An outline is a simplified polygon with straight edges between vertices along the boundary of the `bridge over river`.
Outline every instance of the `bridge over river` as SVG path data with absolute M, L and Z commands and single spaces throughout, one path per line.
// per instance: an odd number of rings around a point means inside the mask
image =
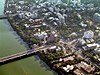
M 0 15 L 0 19 L 7 19 L 7 16 L 5 15 Z
M 21 52 L 8 56 L 0 58 L 0 65 L 6 64 L 11 62 L 25 58 L 31 56 L 36 55 L 39 51 L 48 49 L 50 47 L 48 46 L 40 46 L 42 47 L 31 49 L 33 50 L 26 50 L 28 51 Z
M 29 50 L 22 52 L 18 53 L 8 56 L 0 58 L 0 65 L 6 64 L 11 62 L 25 58 L 36 54 L 39 50 Z

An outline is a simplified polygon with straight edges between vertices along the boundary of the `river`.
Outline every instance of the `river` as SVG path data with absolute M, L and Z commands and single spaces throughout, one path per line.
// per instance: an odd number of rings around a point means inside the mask
M 51 71 L 47 65 L 36 56 L 32 56 L 32 57 L 27 58 L 14 62 L 4 65 L 0 66 L 0 75 L 58 75 L 54 73 L 56 72 Z M 22 42 L 18 35 L 14 32 L 12 28 L 6 19 L 4 20 L 0 20 L 0 57 L 9 56 L 7 55 L 13 54 L 19 52 L 21 52 L 27 50 L 27 48 L 25 44 L 23 44 L 23 40 Z M 3 14 L 4 8 L 5 0 L 0 0 L 0 15 Z

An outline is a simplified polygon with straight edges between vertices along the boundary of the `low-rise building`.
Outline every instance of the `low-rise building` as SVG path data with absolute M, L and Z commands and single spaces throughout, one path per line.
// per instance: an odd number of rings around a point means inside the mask
M 36 36 L 38 38 L 42 40 L 43 39 L 48 37 L 47 33 L 45 31 L 43 32 L 39 32 L 33 35 Z
M 74 59 L 74 57 L 72 56 L 64 58 L 63 59 L 64 62 L 70 61 L 73 61 Z
M 87 24 L 84 24 L 82 21 L 79 25 L 82 27 L 87 27 Z
M 93 17 L 95 21 L 100 23 L 100 14 L 99 13 L 95 13 Z
M 20 4 L 24 4 L 25 2 L 21 0 L 22 1 L 19 1 Z
M 31 25 L 25 24 L 23 25 L 27 28 L 31 27 L 29 26 Z
M 56 52 L 61 51 L 61 47 L 57 46 L 52 46 L 47 50 L 50 52 Z
M 77 65 L 84 70 L 89 73 L 93 73 L 95 70 L 95 68 L 85 62 L 81 61 L 82 62 Z
M 94 32 L 91 30 L 84 32 L 83 38 L 88 39 L 92 39 L 94 36 Z
M 67 73 L 74 69 L 74 66 L 72 65 L 68 65 L 65 67 L 63 67 L 63 70 L 67 72 Z
M 73 72 L 77 75 L 87 75 L 85 74 L 79 69 L 77 69 Z

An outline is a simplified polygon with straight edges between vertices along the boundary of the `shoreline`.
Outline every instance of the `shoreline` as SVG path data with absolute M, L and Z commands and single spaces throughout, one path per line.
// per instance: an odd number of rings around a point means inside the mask
M 22 36 L 18 31 L 15 26 L 11 23 L 10 19 L 7 17 L 6 20 L 8 21 L 9 25 L 10 27 L 11 25 L 11 28 L 18 37 L 18 40 L 19 38 L 21 42 L 20 41 L 20 45 L 22 43 L 25 47 L 27 51 L 28 50 L 31 49 L 31 48 L 24 38 Z M 42 59 L 39 53 L 34 56 L 32 57 L 35 57 L 36 60 L 40 60 L 44 62 L 43 63 L 47 65 L 48 68 L 49 66 L 50 70 L 54 71 L 54 75 L 59 75 L 55 73 L 57 72 L 53 70 L 52 70 L 50 66 L 48 65 L 46 61 L 43 60 L 43 57 Z M 6 8 L 7 0 L 5 0 L 6 2 L 5 3 L 4 10 L 3 15 L 6 10 Z M 39 59 L 37 59 L 38 56 Z M 15 37 L 15 39 L 16 39 L 16 38 Z M 26 48 L 26 46 L 27 46 L 27 47 Z
M 51 71 L 53 71 L 54 75 L 59 75 L 55 73 L 58 73 L 52 69 L 51 68 L 47 63 L 47 62 L 43 60 L 43 57 L 42 59 L 39 53 L 34 56 L 31 57 L 36 57 L 34 58 L 38 61 L 39 59 L 40 62 L 39 63 L 40 65 L 42 61 L 44 65 L 45 63 L 46 65 L 47 66 L 43 66 L 47 69 L 45 70 Z M 14 26 L 10 24 L 13 24 L 9 22 L 7 18 L 6 20 L 9 24 L 10 27 L 9 28 L 11 27 L 11 30 L 13 30 L 14 34 L 12 32 L 13 35 L 18 36 L 18 37 L 21 41 L 22 43 L 23 41 L 23 44 L 28 46 L 28 44 L 22 39 L 20 35 L 17 34 L 17 31 L 14 31 L 17 29 L 13 28 Z M 6 22 L 5 21 L 5 23 L 6 23 Z M 12 28 L 12 26 L 13 26 L 13 27 Z M 15 37 L 15 39 L 16 39 L 16 38 Z M 26 47 L 26 46 L 25 45 L 25 47 Z M 26 50 L 27 50 L 27 49 L 26 48 Z M 37 58 L 38 58 L 38 59 L 37 60 Z M 49 69 L 50 69 L 51 70 L 49 70 Z
M 57 71 L 53 69 L 52 70 L 52 65 L 48 64 L 50 63 L 46 61 L 45 58 L 44 59 L 39 51 L 36 55 L 38 57 L 39 57 L 40 60 L 44 62 L 44 64 L 46 64 L 50 69 L 51 70 L 57 73 L 57 75 L 59 75 L 59 72 L 58 74 L 59 71 Z M 15 28 L 9 19 L 8 20 L 8 21 L 10 24 L 12 28 L 15 32 L 26 45 L 31 49 L 29 46 L 29 45 L 25 40 L 25 38 L 24 40 L 22 36 L 19 35 L 21 34 L 17 31 L 16 26 Z M 35 58 L 37 59 L 36 56 Z M 56 75 L 56 74 L 55 73 L 55 75 Z
M 19 28 L 15 25 L 17 25 L 15 22 L 17 21 L 12 19 L 14 19 L 11 15 L 11 17 L 8 15 L 7 19 L 10 24 L 12 28 L 23 42 L 28 46 L 30 50 L 33 49 L 34 49 L 33 44 L 35 44 L 32 40 L 32 43 L 28 37 L 25 37 L 25 33 L 23 33 L 23 29 Z M 61 73 L 60 69 L 64 69 L 62 67 L 56 68 L 54 68 L 56 64 L 53 64 L 56 62 L 52 63 L 54 59 L 53 58 L 51 63 L 51 60 L 50 62 L 48 57 L 49 55 L 48 53 L 46 56 L 44 52 L 44 55 L 42 51 L 44 50 L 42 50 L 40 51 L 36 54 L 40 59 L 41 60 L 53 71 L 57 72 L 59 74 L 57 75 L 62 75 L 63 74 L 63 70 Z M 84 60 L 82 60 L 77 59 L 75 62 L 74 60 L 75 63 L 76 61 L 78 62 L 76 63 L 81 63 L 79 62 L 77 60 L 81 61 L 82 61 Z M 5 7 L 5 12 L 6 10 L 6 5 Z M 68 65 L 69 63 L 68 64 L 64 63 L 64 64 Z M 61 57 L 58 58 L 62 58 L 63 61 L 63 58 Z M 88 63 L 86 61 L 88 60 L 85 61 L 84 62 Z M 75 68 L 76 70 L 76 67 L 74 64 Z M 72 65 L 73 63 L 73 62 L 72 60 Z M 90 63 L 89 61 L 88 65 Z M 19 25 L 21 25 L 20 23 Z M 39 44 L 38 42 L 37 44 Z M 38 47 L 40 47 L 39 45 Z M 6 1 L 7 1 L 8 0 L 6 0 Z M 62 46 L 62 45 L 61 44 L 61 46 Z M 53 53 L 52 52 L 52 54 L 53 54 Z M 66 52 L 66 54 L 67 54 L 67 53 Z M 74 55 L 74 54 L 73 53 L 73 55 Z M 84 57 L 83 56 L 83 58 L 84 58 Z M 59 59 L 58 60 L 59 62 Z M 71 63 L 71 62 L 70 61 L 70 63 Z M 61 62 L 61 64 L 62 64 L 62 63 Z M 64 66 L 63 65 L 63 67 L 64 67 Z M 73 68 L 73 70 L 74 70 L 74 69 Z M 68 73 L 68 75 L 69 75 L 69 74 Z
M 30 45 L 27 43 L 26 39 L 24 39 L 24 37 L 19 32 L 13 24 L 7 15 L 7 19 L 6 19 L 9 23 L 13 30 L 17 34 L 18 38 L 20 38 L 20 39 L 23 42 L 24 45 L 27 45 L 25 46 L 26 47 L 26 50 L 31 49 Z M 45 59 L 46 59 L 41 56 L 41 53 L 39 52 L 35 55 L 40 58 L 39 59 L 44 62 L 44 64 L 46 64 L 48 68 L 49 67 L 50 69 L 51 70 L 55 72 L 54 75 L 59 75 L 59 73 L 56 70 L 52 69 L 52 67 L 51 67 L 52 65 L 49 64 Z M 5 2 L 4 13 L 6 11 L 6 4 L 7 4 L 7 0 L 6 0 L 6 2 Z M 27 49 L 27 48 L 29 48 Z M 37 59 L 37 58 L 35 57 Z M 26 46 L 27 46 L 27 47 Z M 56 74 L 57 73 L 57 74 Z

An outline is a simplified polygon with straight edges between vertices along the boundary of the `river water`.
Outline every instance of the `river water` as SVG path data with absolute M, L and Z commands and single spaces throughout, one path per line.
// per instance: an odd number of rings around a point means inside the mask
M 58 75 L 54 73 L 56 72 L 51 71 L 47 65 L 40 60 L 37 56 L 35 56 L 27 58 L 14 62 L 4 65 L 0 66 L 0 75 Z M 27 48 L 25 44 L 23 44 L 23 40 L 22 42 L 18 35 L 14 32 L 7 20 L 0 20 L 0 57 L 2 57 L 12 54 L 19 52 L 21 52 L 27 50 Z M 0 0 L 0 15 L 3 14 L 4 8 L 5 0 Z

